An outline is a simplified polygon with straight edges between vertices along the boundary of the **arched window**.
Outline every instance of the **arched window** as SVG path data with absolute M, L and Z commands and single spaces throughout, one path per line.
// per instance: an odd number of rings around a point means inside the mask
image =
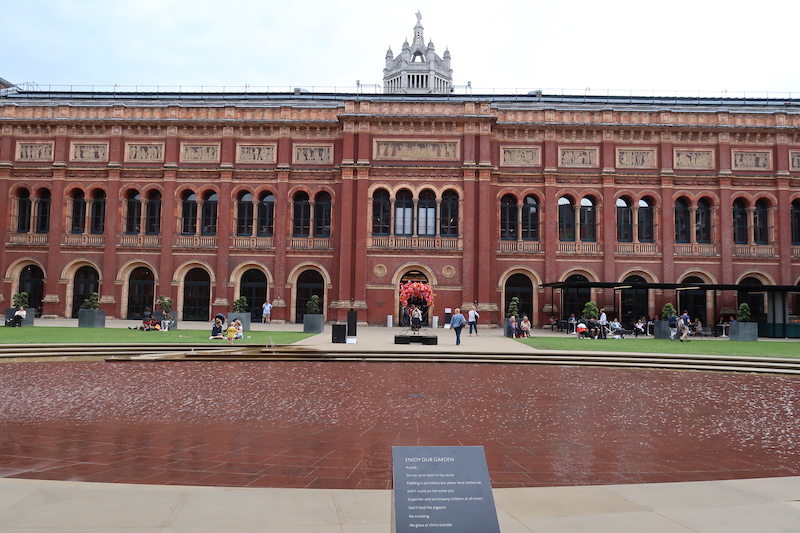
M 709 201 L 704 198 L 698 201 L 695 221 L 696 219 L 696 224 L 695 228 L 696 232 L 696 239 L 698 243 L 711 243 L 711 207 Z
M 314 236 L 323 238 L 331 236 L 332 203 L 330 194 L 326 192 L 320 192 L 315 196 L 314 217 Z
M 275 198 L 272 193 L 262 193 L 258 205 L 258 236 L 272 236 L 274 233 L 274 212 Z
M 741 199 L 734 200 L 733 209 L 733 221 L 734 243 L 739 244 L 748 244 L 748 219 L 745 202 Z
M 44 189 L 39 192 L 38 201 L 38 208 L 36 218 L 36 232 L 42 234 L 49 233 L 50 219 L 51 193 L 48 189 Z
M 148 195 L 148 201 L 146 205 L 145 228 L 146 234 L 151 235 L 156 235 L 160 234 L 160 224 L 162 200 L 161 193 L 158 191 L 150 191 Z
M 617 242 L 633 242 L 633 214 L 629 199 L 625 197 L 621 197 L 616 200 L 617 232 Z
M 91 233 L 96 234 L 103 234 L 105 227 L 106 203 L 106 195 L 104 190 L 96 190 L 93 194 L 93 202 L 91 208 L 90 222 L 91 224 Z
M 585 242 L 592 242 L 596 241 L 596 211 L 593 199 L 589 197 L 585 197 L 581 199 L 580 216 L 580 220 L 581 240 Z
M 755 244 L 768 244 L 769 242 L 768 204 L 766 200 L 760 199 L 755 203 L 754 218 L 753 222 L 754 240 Z
M 418 226 L 417 231 L 419 236 L 431 237 L 435 236 L 436 228 L 436 201 L 434 193 L 429 190 L 425 190 L 420 193 L 417 207 L 418 213 Z
M 30 232 L 31 215 L 32 205 L 29 189 L 20 189 L 18 193 L 17 202 L 18 202 L 17 217 L 17 233 L 26 233 Z
M 792 242 L 793 245 L 800 245 L 800 200 L 795 200 L 792 202 L 791 213 L 791 220 Z M 797 299 L 800 301 L 800 298 Z
M 73 234 L 80 234 L 84 233 L 85 229 L 86 201 L 84 191 L 76 189 L 72 194 L 72 209 L 71 232 Z
M 181 227 L 181 233 L 185 235 L 194 235 L 196 232 L 198 210 L 197 203 L 197 197 L 195 193 L 191 191 L 187 191 L 183 193 L 182 202 Z
M 517 200 L 513 195 L 507 194 L 501 198 L 500 228 L 501 234 L 501 240 L 506 240 L 513 241 L 517 240 L 517 228 L 518 224 L 517 215 Z
M 640 199 L 638 203 L 639 207 L 637 216 L 638 228 L 638 238 L 639 242 L 643 242 L 650 243 L 654 242 L 654 204 L 651 198 L 647 197 L 646 198 Z
M 458 195 L 455 191 L 449 190 L 443 193 L 441 204 L 440 229 L 440 235 L 443 237 L 453 238 L 458 237 L 459 213 L 459 200 Z
M 304 192 L 298 192 L 294 195 L 293 204 L 293 229 L 292 233 L 294 237 L 310 237 L 310 203 L 308 194 Z
M 237 204 L 236 235 L 241 236 L 252 236 L 254 206 L 252 193 L 247 192 L 243 192 L 238 195 Z
M 141 198 L 139 193 L 134 190 L 129 190 L 126 195 L 126 207 L 125 230 L 127 234 L 138 234 L 140 229 L 141 207 Z
M 535 241 L 539 241 L 539 207 L 536 197 L 529 195 L 524 198 L 522 208 L 522 240 Z
M 680 243 L 690 243 L 690 223 L 688 202 L 683 197 L 676 200 L 674 209 L 675 215 L 675 242 Z
M 410 191 L 404 189 L 397 193 L 395 204 L 395 235 L 400 236 L 411 236 L 413 231 L 413 197 Z
M 568 197 L 565 196 L 558 199 L 558 205 L 559 237 L 559 241 L 575 241 L 575 214 L 572 200 Z
M 204 199 L 202 206 L 202 235 L 216 235 L 217 231 L 218 203 L 218 195 L 213 192 L 205 192 Z
M 388 236 L 390 233 L 390 226 L 391 206 L 389 193 L 384 189 L 379 189 L 373 194 L 372 211 L 372 235 L 377 236 Z

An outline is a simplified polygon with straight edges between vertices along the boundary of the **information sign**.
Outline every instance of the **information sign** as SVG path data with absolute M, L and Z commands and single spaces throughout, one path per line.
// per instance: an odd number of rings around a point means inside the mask
M 483 446 L 468 447 L 393 447 L 394 511 L 394 532 L 403 533 L 425 531 L 455 533 L 500 533 Z

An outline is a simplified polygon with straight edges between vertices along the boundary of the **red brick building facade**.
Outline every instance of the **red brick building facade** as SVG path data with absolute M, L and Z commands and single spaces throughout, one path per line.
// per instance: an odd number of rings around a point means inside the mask
M 445 308 L 477 306 L 483 323 L 501 324 L 510 297 L 517 296 L 536 325 L 580 311 L 587 298 L 623 317 L 656 316 L 668 300 L 709 322 L 738 305 L 737 291 L 634 289 L 551 289 L 544 285 L 559 281 L 682 283 L 796 285 L 800 282 L 800 101 L 523 95 L 275 94 L 52 93 L 6 90 L 0 98 L 0 204 L 7 206 L 0 222 L 2 236 L 0 298 L 9 306 L 14 293 L 25 290 L 44 316 L 74 316 L 83 299 L 96 290 L 109 317 L 136 318 L 160 293 L 173 299 L 181 320 L 207 320 L 217 311 L 228 312 L 235 298 L 246 295 L 256 317 L 265 298 L 274 302 L 273 319 L 299 321 L 312 294 L 321 295 L 327 321 L 344 320 L 348 310 L 357 309 L 360 321 L 378 325 L 401 318 L 397 285 L 410 278 L 430 282 L 437 295 L 430 315 L 443 317 Z M 800 311 L 794 294 L 777 304 L 758 294 L 748 296 L 758 319 L 795 322 Z

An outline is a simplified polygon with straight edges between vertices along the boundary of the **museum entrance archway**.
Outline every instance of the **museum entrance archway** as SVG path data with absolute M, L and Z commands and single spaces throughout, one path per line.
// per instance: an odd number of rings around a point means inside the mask
M 42 302 L 44 291 L 44 275 L 42 270 L 36 265 L 27 265 L 20 273 L 18 293 L 25 292 L 29 294 L 28 305 L 36 310 L 36 316 L 40 316 L 42 307 Z
M 183 320 L 188 321 L 207 321 L 210 317 L 210 276 L 206 271 L 200 268 L 193 268 L 187 274 L 184 280 Z
M 533 306 L 533 283 L 527 275 L 521 273 L 517 273 L 511 275 L 506 281 L 504 291 L 505 311 L 507 311 L 509 303 L 516 296 L 519 300 L 518 307 L 520 316 L 515 318 L 519 321 L 522 316 L 528 316 L 531 321 L 535 322 L 535 316 Z
M 303 317 L 306 313 L 308 303 L 313 295 L 317 295 L 319 299 L 320 310 L 325 314 L 324 293 L 324 280 L 322 274 L 315 270 L 308 270 L 302 272 L 298 278 L 296 292 L 295 323 L 303 323 Z
M 244 296 L 247 300 L 247 311 L 251 316 L 252 322 L 260 322 L 262 313 L 262 305 L 266 299 L 267 289 L 267 279 L 265 274 L 261 271 L 257 269 L 249 269 L 243 275 L 241 279 L 240 292 L 240 296 Z
M 650 318 L 648 315 L 648 289 L 632 287 L 620 290 L 620 321 L 626 329 L 632 329 L 635 322 L 642 317 Z M 636 275 L 625 277 L 623 284 L 634 284 L 647 283 L 643 277 Z M 614 317 L 608 317 L 610 321 Z
M 138 267 L 130 274 L 129 283 L 127 319 L 135 319 L 142 318 L 145 308 L 153 309 L 155 280 L 153 272 L 149 268 L 143 267 Z
M 422 325 L 429 325 L 429 307 L 423 298 L 415 297 L 409 298 L 406 306 L 399 299 L 399 286 L 398 289 L 398 315 L 399 319 L 397 325 L 407 327 L 411 325 L 409 311 L 412 305 L 419 306 L 422 312 Z M 404 274 L 400 279 L 400 286 L 410 282 L 415 282 L 429 284 L 428 277 L 422 271 L 416 270 L 410 270 Z
M 561 315 L 563 320 L 569 318 L 570 314 L 574 314 L 577 319 L 581 318 L 583 309 L 586 303 L 591 301 L 591 289 L 587 287 L 568 287 L 562 289 L 562 302 Z M 566 283 L 575 282 L 589 282 L 588 278 L 580 274 L 573 274 L 565 280 Z
M 78 318 L 79 310 L 85 300 L 89 298 L 93 292 L 99 292 L 99 274 L 93 267 L 87 266 L 83 266 L 76 271 L 74 279 L 71 318 Z
M 743 303 L 748 303 L 751 313 L 750 322 L 767 323 L 766 302 L 766 292 L 753 292 L 739 291 L 738 298 L 738 303 L 737 307 Z M 763 285 L 762 281 L 754 277 L 750 276 L 741 280 L 740 285 L 746 285 L 754 289 L 759 286 Z
M 692 320 L 699 318 L 704 326 L 709 325 L 707 318 L 707 299 L 705 290 L 688 288 L 687 290 L 678 290 L 679 298 L 679 303 L 677 312 L 680 316 L 684 310 L 687 311 Z M 685 284 L 702 284 L 707 282 L 696 276 L 689 276 L 680 283 Z

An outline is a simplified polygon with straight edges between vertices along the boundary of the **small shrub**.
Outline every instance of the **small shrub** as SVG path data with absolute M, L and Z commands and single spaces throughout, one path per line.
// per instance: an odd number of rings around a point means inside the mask
M 28 307 L 29 303 L 29 294 L 26 292 L 21 292 L 13 295 L 12 298 L 14 308 L 19 308 L 20 306 L 24 308 Z
M 512 317 L 510 316 L 519 317 L 520 313 L 519 306 L 519 298 L 515 296 L 509 301 L 506 317 Z
M 233 312 L 238 313 L 246 313 L 248 304 L 246 296 L 241 296 L 233 302 Z
M 672 303 L 666 303 L 662 309 L 662 319 L 667 320 L 669 316 L 673 313 L 677 313 L 675 308 Z
M 171 312 L 173 305 L 173 300 L 160 294 L 157 298 L 157 305 L 159 309 L 168 313 Z
M 749 304 L 745 303 L 740 303 L 738 310 L 738 321 L 743 322 L 749 322 L 751 317 L 751 312 Z
M 100 306 L 98 292 L 92 292 L 90 297 L 84 300 L 81 306 L 82 309 L 99 309 Z
M 320 299 L 318 295 L 312 295 L 310 300 L 306 303 L 306 314 L 321 314 L 320 303 Z
M 594 302 L 591 301 L 586 303 L 582 312 L 583 318 L 590 319 L 595 319 L 599 318 L 599 310 Z

